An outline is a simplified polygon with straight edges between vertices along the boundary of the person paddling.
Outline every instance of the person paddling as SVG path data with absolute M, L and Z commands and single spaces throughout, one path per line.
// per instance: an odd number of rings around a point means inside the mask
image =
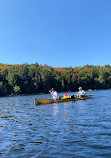
M 75 94 L 77 98 L 79 97 L 80 98 L 85 96 L 86 93 L 83 89 L 82 91 L 82 87 L 77 88 L 79 89 L 79 92 Z
M 49 91 L 56 103 L 57 98 L 58 100 L 58 95 L 57 90 L 56 92 L 54 88 L 53 88 L 50 90 Z

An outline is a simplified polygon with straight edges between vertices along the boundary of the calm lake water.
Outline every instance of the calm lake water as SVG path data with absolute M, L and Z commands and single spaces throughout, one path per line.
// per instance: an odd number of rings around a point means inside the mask
M 50 104 L 46 105 L 34 106 L 34 98 L 51 98 L 51 94 L 38 95 L 28 96 L 6 97 L 1 97 L 0 100 L 0 158 L 54 158 L 100 158 L 102 157 L 107 158 L 111 158 L 111 90 L 101 90 L 88 92 L 86 93 L 95 95 L 90 99 L 81 101 L 75 101 L 67 103 Z M 73 94 L 72 92 L 67 94 Z M 62 93 L 58 95 L 63 95 Z

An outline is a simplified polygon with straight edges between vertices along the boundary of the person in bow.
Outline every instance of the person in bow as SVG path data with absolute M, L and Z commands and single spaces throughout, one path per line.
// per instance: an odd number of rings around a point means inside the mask
M 56 92 L 54 88 L 53 88 L 50 90 L 49 91 L 55 101 L 56 102 L 58 98 L 58 95 L 57 90 Z

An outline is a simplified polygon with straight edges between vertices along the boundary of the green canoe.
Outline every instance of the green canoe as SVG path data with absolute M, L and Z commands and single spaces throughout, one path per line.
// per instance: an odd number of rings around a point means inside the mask
M 42 105 L 51 104 L 55 102 L 53 99 L 34 99 L 34 105 Z M 74 98 L 70 99 L 72 98 L 64 99 L 57 99 L 57 103 L 62 102 L 68 102 L 72 101 L 81 100 L 89 99 L 93 96 L 91 95 L 87 95 L 87 96 L 80 98 Z

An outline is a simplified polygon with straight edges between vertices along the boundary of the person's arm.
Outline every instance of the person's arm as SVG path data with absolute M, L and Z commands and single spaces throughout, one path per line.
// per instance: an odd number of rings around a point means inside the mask
M 85 90 L 84 92 L 84 96 L 86 94 Z
M 82 95 L 85 95 L 86 93 L 84 90 Z
M 77 98 L 79 95 L 79 93 L 74 94 Z
M 50 89 L 49 91 L 52 96 L 53 93 Z

